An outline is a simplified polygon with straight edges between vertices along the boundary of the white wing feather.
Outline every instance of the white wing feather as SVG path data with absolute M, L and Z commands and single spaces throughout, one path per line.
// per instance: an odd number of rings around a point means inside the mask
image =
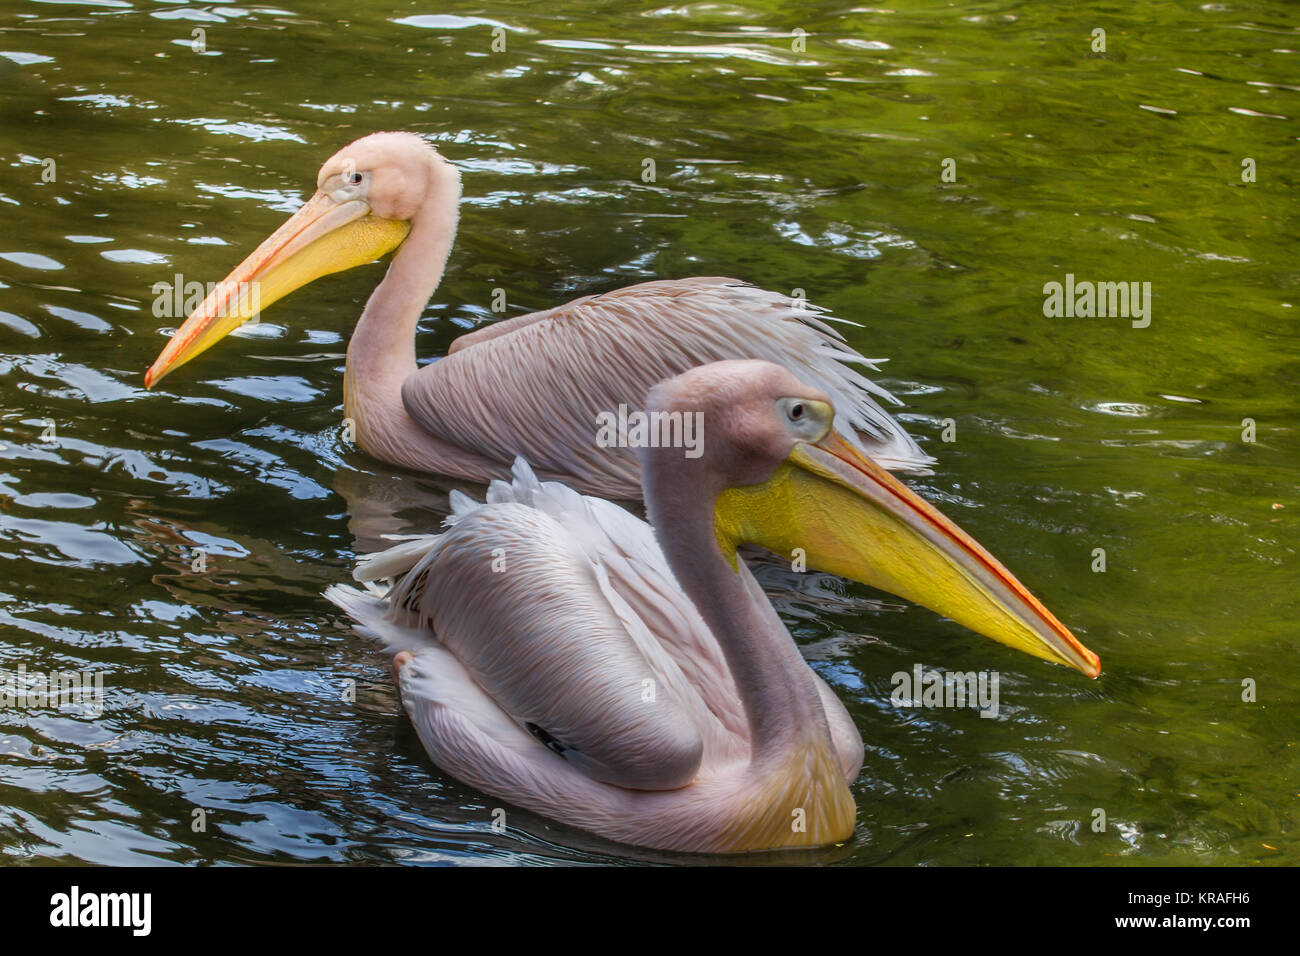
M 447 533 L 414 537 L 360 561 L 355 574 L 372 592 L 334 585 L 325 595 L 355 619 L 359 631 L 382 642 L 390 652 L 413 651 L 420 666 L 402 671 L 403 701 L 431 752 L 448 766 L 462 768 L 451 742 L 426 738 L 440 727 L 461 735 L 474 726 L 500 743 L 513 761 L 543 745 L 521 730 L 540 713 L 544 729 L 565 749 L 560 759 L 589 779 L 656 790 L 682 769 L 671 764 L 686 748 L 672 718 L 679 714 L 699 732 L 702 743 L 697 770 L 707 773 L 749 757 L 748 724 L 725 659 L 694 606 L 681 592 L 648 524 L 609 502 L 580 495 L 561 483 L 539 481 L 522 457 L 514 462 L 511 482 L 493 481 L 483 504 L 453 492 Z M 862 742 L 840 699 L 816 678 L 847 780 L 854 780 L 862 762 Z M 628 691 L 643 692 L 647 678 L 673 715 L 626 708 Z M 491 572 L 491 560 L 500 553 L 518 574 Z M 609 747 L 629 749 L 626 763 L 611 767 Z M 517 616 L 493 614 L 499 608 L 517 609 Z M 637 777 L 634 768 L 653 768 L 649 777 Z M 547 650 L 540 669 L 534 650 Z M 397 583 L 386 591 L 378 584 L 393 578 Z M 529 758 L 545 764 L 550 755 Z
M 506 463 L 520 454 L 542 473 L 578 476 L 574 483 L 588 493 L 627 499 L 640 498 L 639 465 L 632 448 L 600 448 L 596 441 L 598 414 L 616 412 L 620 404 L 637 411 L 651 387 L 690 368 L 713 361 L 754 357 L 774 362 L 831 396 L 841 431 L 884 467 L 923 473 L 933 461 L 875 400 L 899 401 L 853 366 L 876 370 L 879 363 L 854 351 L 830 323 L 838 320 L 816 307 L 724 277 L 645 283 L 573 301 L 561 307 L 504 321 L 457 339 L 449 355 L 416 372 L 403 383 L 402 400 L 410 417 L 433 436 Z

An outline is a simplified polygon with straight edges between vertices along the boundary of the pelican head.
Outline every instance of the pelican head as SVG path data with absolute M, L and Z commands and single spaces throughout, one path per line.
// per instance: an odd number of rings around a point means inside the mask
M 399 131 L 366 135 L 330 157 L 320 169 L 315 194 L 221 282 L 177 331 L 146 374 L 145 387 L 150 387 L 171 371 L 199 355 L 273 302 L 322 276 L 366 264 L 398 248 L 429 208 L 440 210 L 445 221 L 430 224 L 454 236 L 460 182 L 457 170 L 419 136 Z
M 646 402 L 651 413 L 699 414 L 704 436 L 699 457 L 692 460 L 670 446 L 642 450 L 648 510 L 656 528 L 674 523 L 671 513 L 711 501 L 716 544 L 734 568 L 739 545 L 751 543 L 788 557 L 801 548 L 808 566 L 850 578 L 918 603 L 999 642 L 1094 677 L 1100 673 L 1099 660 L 992 555 L 944 515 L 850 445 L 833 427 L 834 411 L 826 395 L 802 383 L 784 368 L 761 361 L 729 361 L 698 367 L 656 386 Z

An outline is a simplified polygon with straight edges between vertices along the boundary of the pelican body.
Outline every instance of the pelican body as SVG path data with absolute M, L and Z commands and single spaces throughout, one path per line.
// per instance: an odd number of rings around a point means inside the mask
M 354 267 L 394 253 L 385 277 L 369 298 L 348 344 L 344 389 L 345 411 L 361 449 L 394 465 L 478 481 L 504 476 L 518 454 L 541 474 L 562 478 L 584 492 L 622 499 L 640 497 L 639 460 L 629 447 L 594 443 L 597 417 L 624 407 L 641 410 L 650 387 L 691 367 L 719 360 L 752 358 L 773 361 L 833 398 L 843 432 L 858 451 L 890 469 L 924 471 L 931 460 L 875 399 L 898 402 L 853 366 L 876 366 L 846 344 L 822 309 L 720 276 L 650 282 L 578 299 L 557 308 L 500 321 L 455 339 L 446 357 L 418 368 L 415 351 L 416 328 L 423 308 L 439 283 L 456 233 L 461 186 L 459 172 L 425 141 L 411 133 L 379 133 L 364 137 L 335 154 L 321 167 L 314 196 L 232 272 L 183 323 L 146 374 L 146 387 L 191 360 L 267 306 L 320 276 Z
M 863 764 L 863 742 L 843 704 L 809 667 L 737 550 L 749 543 L 783 554 L 802 546 L 811 564 L 916 601 L 1003 643 L 1096 677 L 1100 663 L 995 558 L 836 431 L 831 397 L 770 362 L 728 361 L 697 367 L 655 386 L 647 398 L 648 411 L 703 416 L 704 441 L 698 458 L 671 447 L 638 448 L 649 524 L 606 500 L 584 496 L 558 482 L 540 482 L 520 458 L 510 483 L 493 481 L 483 504 L 456 493 L 445 533 L 416 538 L 363 560 L 355 575 L 373 590 L 334 586 L 325 593 L 392 652 L 403 704 L 431 758 L 448 773 L 503 800 L 621 843 L 678 851 L 727 853 L 834 844 L 851 838 L 857 812 L 849 787 Z M 372 582 L 394 581 L 382 597 Z

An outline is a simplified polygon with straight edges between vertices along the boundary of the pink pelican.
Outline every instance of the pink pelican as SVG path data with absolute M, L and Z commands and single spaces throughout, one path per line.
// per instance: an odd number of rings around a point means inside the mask
M 724 359 L 757 358 L 777 363 L 832 396 L 843 432 L 858 451 L 891 469 L 921 471 L 932 461 L 872 396 L 898 401 L 852 366 L 876 366 L 845 343 L 821 309 L 732 279 L 712 277 L 650 282 L 578 299 L 557 308 L 501 321 L 455 339 L 446 357 L 418 368 L 415 353 L 416 327 L 424 307 L 439 283 L 457 230 L 460 173 L 424 140 L 410 133 L 378 133 L 361 138 L 332 156 L 319 171 L 315 195 L 222 281 L 178 329 L 144 377 L 149 388 L 277 300 L 323 275 L 366 264 L 396 249 L 386 275 L 368 300 L 348 345 L 344 386 L 345 414 L 363 451 L 398 466 L 478 481 L 506 475 L 516 455 L 524 456 L 541 475 L 560 477 L 586 493 L 631 500 L 641 495 L 637 456 L 627 447 L 604 447 L 593 440 L 598 415 L 621 407 L 639 411 L 651 386 L 697 365 Z
M 493 481 L 483 505 L 456 493 L 448 531 L 407 541 L 363 560 L 356 573 L 372 590 L 334 585 L 325 593 L 390 650 L 405 709 L 432 759 L 454 777 L 512 804 L 622 843 L 671 850 L 722 853 L 832 844 L 851 838 L 857 813 L 849 787 L 863 763 L 863 741 L 842 703 L 806 662 L 736 549 L 747 542 L 783 554 L 804 547 L 810 564 L 913 600 L 1005 644 L 1096 677 L 1100 661 L 981 546 L 835 431 L 831 397 L 769 362 L 725 361 L 694 368 L 654 387 L 646 400 L 650 414 L 703 414 L 705 441 L 696 459 L 668 446 L 640 448 L 648 524 L 608 501 L 580 495 L 559 482 L 539 482 L 522 459 L 514 464 L 513 482 Z M 385 595 L 373 581 L 394 580 Z

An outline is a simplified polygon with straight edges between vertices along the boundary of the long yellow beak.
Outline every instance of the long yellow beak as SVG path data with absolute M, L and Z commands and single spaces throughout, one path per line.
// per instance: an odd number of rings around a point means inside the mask
M 340 202 L 323 193 L 317 193 L 221 282 L 179 328 L 145 375 L 145 387 L 150 387 L 174 369 L 196 357 L 272 303 L 317 278 L 373 261 L 400 245 L 409 232 L 410 223 L 373 216 L 367 203 L 357 198 Z
M 1093 678 L 1100 674 L 1100 658 L 1084 646 L 992 555 L 944 515 L 880 467 L 861 456 L 834 430 L 814 444 L 799 443 L 771 479 L 759 485 L 730 489 L 721 495 L 715 513 L 715 530 L 725 554 L 734 555 L 737 544 L 754 543 L 786 556 L 804 548 L 808 566 L 865 583 L 929 608 L 981 634 L 1035 656 L 1074 668 Z

